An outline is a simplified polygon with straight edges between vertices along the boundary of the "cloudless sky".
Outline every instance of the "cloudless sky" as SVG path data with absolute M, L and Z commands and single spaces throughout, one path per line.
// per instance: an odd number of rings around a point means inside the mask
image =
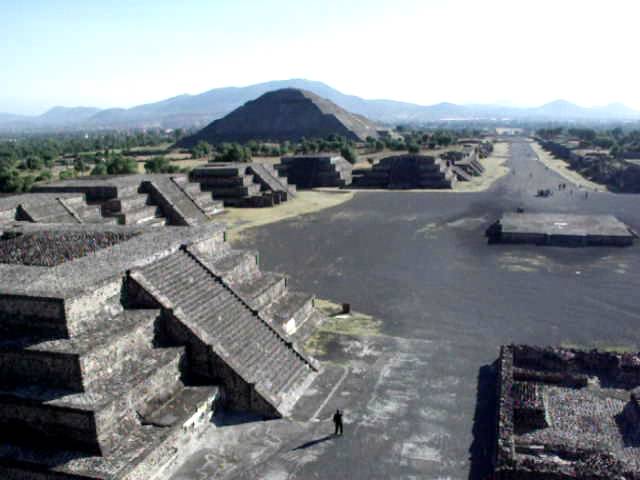
M 367 98 L 385 98 L 425 104 L 447 101 L 457 103 L 506 103 L 514 105 L 538 105 L 561 98 L 589 107 L 619 101 L 640 110 L 640 27 L 640 0 L 171 0 L 0 0 L 1 37 L 0 112 L 38 114 L 53 106 L 129 107 L 186 93 L 195 94 L 217 87 L 242 86 L 271 80 L 301 78 L 322 81 L 343 92 Z

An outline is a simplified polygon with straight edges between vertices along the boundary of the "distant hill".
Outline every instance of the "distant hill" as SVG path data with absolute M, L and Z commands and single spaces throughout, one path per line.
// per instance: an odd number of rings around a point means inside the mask
M 157 102 L 127 108 L 100 109 L 85 107 L 70 108 L 56 107 L 39 116 L 23 116 L 0 113 L 0 129 L 8 130 L 62 128 L 72 129 L 145 128 L 154 127 L 169 128 L 203 126 L 226 115 L 247 102 L 271 91 L 289 88 L 306 90 L 331 101 L 347 111 L 364 116 L 374 121 L 392 124 L 405 123 L 422 123 L 448 120 L 503 119 L 558 120 L 590 120 L 640 119 L 640 113 L 620 104 L 612 104 L 602 107 L 586 108 L 561 100 L 555 101 L 539 107 L 529 108 L 519 108 L 497 105 L 461 105 L 446 103 L 426 106 L 390 100 L 371 100 L 345 94 L 321 82 L 299 79 L 292 79 L 262 83 L 244 87 L 217 88 L 197 95 L 181 95 Z
M 309 91 L 291 88 L 286 88 L 266 93 L 256 99 L 252 100 L 220 119 L 216 120 L 197 133 L 182 140 L 178 146 L 191 147 L 201 140 L 211 143 L 230 142 L 245 142 L 249 140 L 297 141 L 304 137 L 309 138 L 322 138 L 335 134 L 354 140 L 364 140 L 369 136 L 377 138 L 378 127 L 365 117 L 348 112 L 334 103 Z

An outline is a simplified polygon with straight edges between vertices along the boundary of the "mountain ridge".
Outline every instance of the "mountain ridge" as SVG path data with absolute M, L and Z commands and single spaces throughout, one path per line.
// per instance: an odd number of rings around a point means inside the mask
M 212 89 L 199 94 L 182 94 L 159 101 L 135 106 L 130 108 L 54 107 L 41 115 L 30 116 L 0 113 L 0 129 L 7 130 L 58 128 L 98 129 L 115 128 L 149 128 L 153 127 L 168 128 L 204 126 L 267 92 L 287 88 L 295 88 L 307 90 L 334 103 L 347 111 L 367 117 L 374 121 L 391 124 L 398 123 L 423 123 L 447 120 L 511 119 L 550 120 L 591 120 L 640 119 L 640 113 L 618 102 L 598 107 L 582 107 L 565 100 L 556 100 L 533 108 L 506 106 L 493 104 L 479 105 L 460 105 L 448 102 L 443 102 L 427 106 L 386 99 L 367 99 L 343 93 L 322 82 L 297 78 L 260 83 L 243 87 L 225 87 Z

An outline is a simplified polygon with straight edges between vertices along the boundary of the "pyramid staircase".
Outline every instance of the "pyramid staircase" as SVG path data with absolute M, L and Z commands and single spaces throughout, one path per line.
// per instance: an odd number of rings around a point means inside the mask
M 261 163 L 252 163 L 248 165 L 248 169 L 254 176 L 254 180 L 261 185 L 262 191 L 272 192 L 276 196 L 278 202 L 286 201 L 296 196 L 296 189 L 295 185 L 290 185 L 285 177 L 281 176 L 271 164 Z
M 159 206 L 154 202 L 152 197 L 145 187 L 137 183 L 123 187 L 119 187 L 117 191 L 117 196 L 106 201 L 102 205 L 102 212 L 105 217 L 115 219 L 119 225 L 134 225 L 163 226 L 167 224 L 167 220 Z
M 297 398 L 296 394 L 312 380 L 317 369 L 278 328 L 266 320 L 210 269 L 200 254 L 186 247 L 147 267 L 130 272 L 130 280 L 146 295 L 170 313 L 166 328 L 170 337 L 180 339 L 180 343 L 187 346 L 190 362 L 199 378 L 224 385 L 226 394 L 234 408 L 259 412 L 269 417 L 278 417 L 286 414 Z

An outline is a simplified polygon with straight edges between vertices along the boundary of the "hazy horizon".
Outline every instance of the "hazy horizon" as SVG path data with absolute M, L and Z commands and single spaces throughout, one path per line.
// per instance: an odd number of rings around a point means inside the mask
M 0 112 L 37 115 L 55 106 L 123 107 L 127 108 L 184 94 L 197 94 L 216 88 L 248 85 L 281 79 L 302 78 L 322 82 L 346 94 L 369 99 L 387 99 L 426 105 L 448 102 L 459 104 L 493 104 L 522 107 L 538 106 L 561 99 L 586 107 L 621 103 L 640 111 L 640 93 L 634 84 L 640 72 L 633 60 L 635 20 L 640 12 L 640 5 L 614 0 L 605 7 L 598 1 L 534 2 L 439 0 L 372 0 L 361 6 L 332 1 L 301 3 L 290 0 L 260 1 L 222 1 L 186 0 L 177 4 L 165 1 L 103 2 L 60 1 L 55 4 L 37 0 L 27 0 L 4 7 L 6 41 L 0 47 L 0 56 L 7 66 L 0 82 Z

